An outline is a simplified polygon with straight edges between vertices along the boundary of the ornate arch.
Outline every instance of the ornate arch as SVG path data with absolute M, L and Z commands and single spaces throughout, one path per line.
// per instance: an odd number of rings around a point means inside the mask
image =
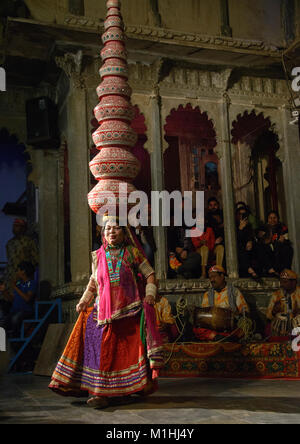
M 194 108 L 190 102 L 185 105 L 181 104 L 175 108 L 172 108 L 165 120 L 164 131 L 164 139 L 169 149 L 164 150 L 165 174 L 166 187 L 171 191 L 171 189 L 191 190 L 192 191 L 213 189 L 212 193 L 220 189 L 218 169 L 219 161 L 218 157 L 214 150 L 217 145 L 217 139 L 213 121 L 209 117 L 207 112 L 202 112 L 197 104 Z M 215 186 L 208 185 L 208 178 L 212 177 L 211 169 L 207 175 L 209 163 L 211 167 L 215 163 L 216 169 L 215 175 L 218 181 L 213 180 Z M 173 167 L 180 164 L 177 173 L 173 171 Z
M 278 169 L 281 164 L 279 160 L 278 153 L 280 146 L 276 126 L 268 115 L 267 118 L 262 111 L 258 113 L 254 108 L 251 111 L 247 110 L 237 115 L 236 119 L 232 122 L 231 136 L 232 136 L 231 142 L 236 146 L 232 154 L 233 168 L 233 180 L 236 197 L 236 200 L 248 200 L 248 204 L 254 208 L 259 213 L 261 218 L 265 215 L 266 209 L 278 210 L 279 203 L 278 188 Z M 269 196 L 267 197 L 262 195 L 268 190 Z

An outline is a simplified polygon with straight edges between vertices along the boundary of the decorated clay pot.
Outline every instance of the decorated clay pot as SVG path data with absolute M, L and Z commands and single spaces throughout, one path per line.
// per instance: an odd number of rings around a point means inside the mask
M 111 27 L 113 28 L 109 28 L 102 36 L 102 40 L 104 44 L 110 41 L 119 41 L 124 42 L 125 38 L 124 33 L 120 28 L 116 27 Z
M 123 30 L 124 29 L 124 25 L 121 17 L 119 16 L 115 16 L 111 15 L 105 20 L 104 24 L 104 28 L 106 32 L 109 28 L 116 27 L 117 27 Z
M 112 8 L 116 8 L 120 9 L 121 4 L 120 1 L 121 0 L 108 0 L 106 5 L 107 7 L 107 9 Z
M 92 189 L 88 195 L 88 202 L 91 209 L 97 214 L 100 209 L 105 203 L 110 201 L 112 208 L 114 207 L 114 201 L 118 205 L 123 201 L 128 199 L 128 195 L 132 192 L 136 191 L 136 188 L 131 184 L 124 181 L 117 180 L 113 179 L 104 179 L 99 181 L 97 185 Z M 126 192 L 122 192 L 122 186 L 126 187 Z M 128 204 L 128 207 L 135 205 L 133 204 Z M 110 199 L 113 195 L 115 199 Z
M 103 48 L 101 52 L 101 57 L 103 61 L 110 58 L 116 58 L 121 59 L 125 61 L 127 60 L 127 52 L 123 44 L 119 42 L 117 42 L 111 41 L 113 42 L 108 42 Z
M 126 97 L 130 97 L 132 93 L 132 90 L 125 78 L 119 77 L 104 77 L 102 82 L 101 83 L 97 88 L 97 94 L 100 100 L 103 96 L 109 95 L 118 95 Z
M 104 25 L 105 31 L 102 37 L 104 46 L 100 53 L 104 63 L 99 71 L 102 81 L 96 90 L 100 101 L 94 110 L 95 115 L 100 126 L 92 135 L 94 143 L 100 151 L 89 164 L 92 173 L 98 182 L 88 195 L 88 201 L 91 209 L 97 214 L 103 205 L 107 208 L 107 200 L 111 199 L 110 205 L 113 212 L 117 210 L 114 206 L 128 201 L 128 194 L 137 190 L 131 183 L 140 171 L 140 161 L 130 152 L 130 148 L 136 144 L 138 136 L 131 126 L 131 122 L 134 117 L 134 109 L 130 101 L 132 91 L 127 81 L 128 75 L 127 54 L 124 42 L 124 27 L 120 10 L 120 0 L 107 0 L 108 9 Z
M 123 60 L 116 58 L 110 58 L 105 61 L 104 65 L 100 68 L 99 72 L 101 77 L 109 76 L 113 75 L 114 76 L 121 76 L 127 78 L 128 78 L 128 68 L 127 63 Z
M 127 180 L 133 180 L 138 174 L 140 170 L 140 163 L 136 157 L 128 151 L 124 149 L 116 147 L 112 147 L 108 148 L 102 148 L 99 154 L 95 156 L 93 160 L 89 164 L 91 172 L 97 181 L 103 178 L 121 178 Z
M 95 107 L 94 112 L 96 118 L 99 123 L 101 123 L 106 120 L 111 119 L 118 119 L 125 120 L 131 122 L 135 114 L 134 109 L 130 102 L 123 97 L 119 96 L 106 96 L 102 98 L 100 103 Z
M 117 8 L 109 8 L 106 15 L 106 18 L 113 16 L 116 16 L 121 17 L 121 13 L 119 9 Z
M 128 123 L 120 121 L 110 121 L 104 121 L 98 129 L 93 133 L 92 137 L 95 144 L 98 149 L 109 145 L 116 146 L 126 146 L 131 147 L 135 146 L 138 137 L 136 133 Z

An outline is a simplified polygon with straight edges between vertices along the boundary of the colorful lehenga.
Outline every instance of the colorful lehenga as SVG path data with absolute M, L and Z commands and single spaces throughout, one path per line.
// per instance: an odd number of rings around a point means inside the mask
M 156 319 L 154 307 L 143 302 L 144 294 L 144 280 L 154 272 L 149 263 L 138 249 L 130 245 L 124 248 L 123 256 L 119 263 L 119 278 L 113 274 L 118 265 L 117 260 L 110 262 L 107 257 L 107 250 L 103 246 L 98 250 L 92 253 L 93 263 L 93 269 L 91 278 L 83 297 L 86 302 L 91 302 L 93 297 L 97 296 L 94 305 L 80 314 L 63 353 L 52 376 L 49 388 L 62 395 L 77 396 L 85 396 L 89 394 L 96 396 L 121 396 L 146 391 L 150 384 L 157 378 L 159 369 L 162 365 L 162 339 L 156 325 Z

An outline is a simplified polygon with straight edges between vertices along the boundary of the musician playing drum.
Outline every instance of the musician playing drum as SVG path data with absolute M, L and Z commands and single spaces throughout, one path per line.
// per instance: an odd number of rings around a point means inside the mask
M 285 268 L 280 275 L 280 289 L 273 293 L 266 314 L 267 319 L 270 321 L 271 333 L 276 336 L 287 336 L 291 334 L 293 328 L 300 326 L 300 286 L 297 285 L 298 275 L 293 271 Z M 266 333 L 269 335 L 270 331 Z
M 242 294 L 239 289 L 231 285 L 228 285 L 226 281 L 226 271 L 222 266 L 216 265 L 209 269 L 209 278 L 212 288 L 204 294 L 202 301 L 201 307 L 204 308 L 213 306 L 229 310 L 237 314 L 241 315 L 249 313 L 249 308 Z M 221 335 L 220 332 L 202 328 L 194 328 L 194 333 L 198 339 L 205 341 L 206 340 L 214 340 Z M 221 336 L 232 336 L 231 333 L 223 332 Z M 240 337 L 241 332 L 238 332 L 235 337 Z

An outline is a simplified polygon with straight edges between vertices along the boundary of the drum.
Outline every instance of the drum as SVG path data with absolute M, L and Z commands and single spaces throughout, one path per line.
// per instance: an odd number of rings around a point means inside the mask
M 295 328 L 300 327 L 300 315 L 298 315 L 292 319 L 292 328 Z
M 199 328 L 204 328 L 220 332 L 230 332 L 234 330 L 235 326 L 235 313 L 231 310 L 218 307 L 214 307 L 200 308 L 196 306 L 194 313 L 194 327 Z
M 277 314 L 273 319 L 271 323 L 272 334 L 278 336 L 286 336 L 288 333 L 288 320 L 286 315 L 282 314 Z
M 287 314 L 284 313 L 280 313 L 275 316 L 271 322 L 272 332 L 273 335 L 286 336 L 291 334 L 292 330 L 293 329 L 299 327 L 300 327 L 300 315 L 297 316 L 291 319 L 290 318 Z

